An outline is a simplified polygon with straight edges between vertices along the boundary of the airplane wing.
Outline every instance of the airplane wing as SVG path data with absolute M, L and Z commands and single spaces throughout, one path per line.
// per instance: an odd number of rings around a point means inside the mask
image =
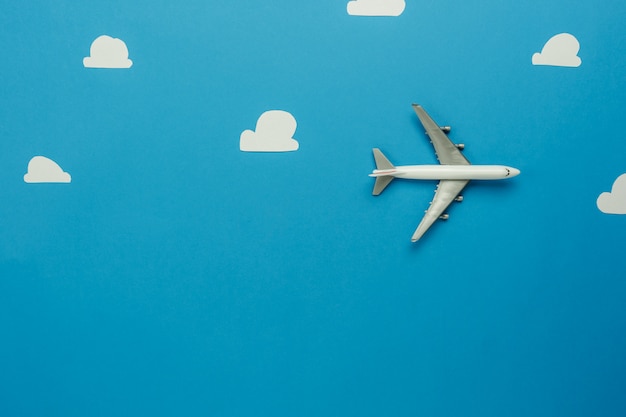
M 435 196 L 430 206 L 413 235 L 411 240 L 414 242 L 421 238 L 422 236 L 441 215 L 469 182 L 468 180 L 441 180 L 439 183 L 435 192 Z
M 436 156 L 441 164 L 446 165 L 470 165 L 470 163 L 450 140 L 447 136 L 420 105 L 414 104 L 412 105 L 420 121 L 424 127 L 429 138 L 435 149 Z

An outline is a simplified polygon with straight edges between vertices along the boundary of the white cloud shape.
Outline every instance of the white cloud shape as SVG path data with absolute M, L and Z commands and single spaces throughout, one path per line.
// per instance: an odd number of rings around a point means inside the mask
M 347 3 L 347 11 L 349 15 L 362 16 L 398 16 L 402 14 L 405 8 L 405 0 L 354 0 Z
M 101 35 L 92 42 L 90 49 L 90 56 L 83 59 L 83 66 L 89 68 L 130 68 L 132 65 L 132 60 L 128 59 L 129 54 L 126 44 L 120 39 L 111 37 L 106 35 Z
M 542 65 L 568 67 L 579 67 L 583 61 L 577 55 L 580 49 L 580 45 L 577 39 L 573 35 L 566 33 L 562 33 L 554 36 L 547 41 L 541 52 L 532 55 L 532 65 Z
M 608 214 L 626 214 L 626 174 L 621 174 L 615 181 L 610 192 L 604 192 L 597 198 L 597 205 L 600 210 L 601 211 Z
M 246 130 L 240 134 L 240 150 L 247 152 L 281 152 L 296 151 L 299 147 L 299 143 L 292 137 L 296 130 L 297 123 L 294 117 L 288 112 L 280 110 L 271 110 L 263 113 L 259 118 L 256 125 L 256 131 Z
M 50 159 L 43 156 L 35 156 L 29 161 L 27 172 L 24 176 L 24 181 L 27 183 L 71 183 L 71 177 L 69 173 L 63 171 L 63 170 L 57 163 Z

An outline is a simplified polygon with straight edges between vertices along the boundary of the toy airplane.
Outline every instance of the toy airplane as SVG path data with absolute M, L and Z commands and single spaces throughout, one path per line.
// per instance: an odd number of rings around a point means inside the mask
M 377 168 L 369 175 L 376 178 L 373 195 L 379 195 L 394 178 L 433 180 L 439 180 L 434 199 L 414 233 L 411 240 L 414 242 L 420 239 L 424 234 L 437 219 L 447 220 L 449 216 L 443 213 L 453 201 L 461 202 L 463 198 L 460 193 L 471 180 L 492 180 L 509 178 L 519 175 L 520 171 L 511 167 L 499 165 L 473 165 L 459 152 L 464 148 L 464 144 L 453 144 L 446 134 L 451 130 L 449 126 L 439 127 L 420 105 L 413 104 L 414 109 L 432 143 L 440 165 L 424 165 L 394 166 L 383 154 L 378 148 L 374 148 L 373 152 Z

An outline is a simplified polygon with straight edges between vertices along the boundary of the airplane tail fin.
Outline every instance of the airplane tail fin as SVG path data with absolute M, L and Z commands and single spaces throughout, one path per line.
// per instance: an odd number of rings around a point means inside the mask
M 390 170 L 395 168 L 394 166 L 385 156 L 378 148 L 374 148 L 373 153 L 376 165 L 376 170 Z M 383 175 L 381 176 L 376 176 L 376 179 L 373 191 L 373 195 L 377 195 L 381 194 L 384 190 L 394 178 L 393 176 L 389 175 Z

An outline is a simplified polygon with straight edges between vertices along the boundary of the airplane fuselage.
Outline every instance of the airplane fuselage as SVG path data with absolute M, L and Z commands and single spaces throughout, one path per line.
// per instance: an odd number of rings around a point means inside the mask
M 492 180 L 510 178 L 519 175 L 520 171 L 511 167 L 499 165 L 408 165 L 406 166 L 396 166 L 392 169 L 374 170 L 370 176 L 372 177 L 391 176 L 397 178 L 427 180 Z

